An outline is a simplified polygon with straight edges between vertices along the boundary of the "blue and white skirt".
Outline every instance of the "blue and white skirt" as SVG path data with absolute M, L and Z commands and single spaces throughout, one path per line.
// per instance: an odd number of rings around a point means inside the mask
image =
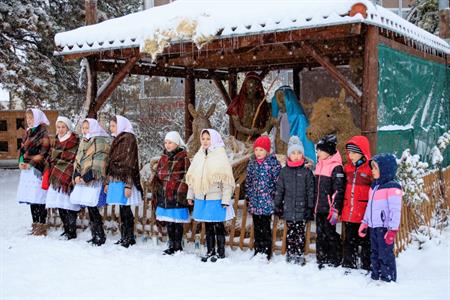
M 222 207 L 222 200 L 205 200 L 195 199 L 194 204 L 193 217 L 195 221 L 202 222 L 221 222 L 230 220 L 235 217 L 234 209 L 232 203 L 226 207 Z
M 70 210 L 75 211 L 79 211 L 81 207 L 79 206 L 81 205 L 73 204 L 70 201 L 70 195 L 54 189 L 52 185 L 50 185 L 50 186 L 47 193 L 46 204 L 46 208 L 58 208 Z
M 126 199 L 124 190 L 125 188 L 125 183 L 121 181 L 113 181 L 108 184 L 108 190 L 106 199 L 106 203 L 109 205 L 116 204 L 128 206 L 136 206 L 140 204 L 141 200 L 141 194 L 138 190 L 134 184 L 131 190 L 131 197 Z
M 70 195 L 70 202 L 75 205 L 80 205 L 90 207 L 95 207 L 99 204 L 100 196 L 103 186 L 100 181 L 95 181 L 88 184 L 84 184 L 80 183 L 75 185 L 74 189 Z
M 178 223 L 190 223 L 190 219 L 189 212 L 188 208 L 163 208 L 158 206 L 155 212 L 157 220 L 162 221 Z
M 40 172 L 36 168 L 31 167 L 25 170 L 21 170 L 18 188 L 16 198 L 18 203 L 33 204 L 45 204 L 46 200 L 47 191 L 42 189 L 42 176 L 39 176 Z

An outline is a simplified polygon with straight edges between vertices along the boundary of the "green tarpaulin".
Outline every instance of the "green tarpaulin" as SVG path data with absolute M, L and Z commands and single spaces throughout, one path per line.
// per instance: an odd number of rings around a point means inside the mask
M 449 130 L 450 112 L 450 69 L 446 65 L 416 57 L 393 49 L 383 45 L 379 45 L 378 116 L 378 152 L 389 152 L 394 153 L 399 157 L 404 149 L 410 148 L 412 152 L 421 155 L 422 160 L 431 162 L 430 151 L 436 144 L 437 140 L 444 132 Z M 444 154 L 444 166 L 450 165 L 450 152 L 448 148 Z

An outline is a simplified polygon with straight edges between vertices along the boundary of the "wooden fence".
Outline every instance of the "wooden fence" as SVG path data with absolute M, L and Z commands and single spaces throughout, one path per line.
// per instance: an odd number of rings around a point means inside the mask
M 430 225 L 432 217 L 437 207 L 450 208 L 450 167 L 443 172 L 438 172 L 428 175 L 424 178 L 425 186 L 425 191 L 429 197 L 430 201 L 424 203 L 417 207 L 411 207 L 403 200 L 401 223 L 395 244 L 396 248 L 396 254 L 404 250 L 411 241 L 410 233 L 421 225 Z M 236 187 L 234 195 L 234 208 L 236 216 L 233 220 L 227 222 L 226 226 L 227 232 L 227 244 L 233 249 L 239 248 L 243 250 L 253 248 L 253 228 L 251 216 L 247 211 L 246 201 L 240 199 L 241 191 L 246 174 L 241 173 L 236 182 Z M 162 241 L 167 239 L 163 224 L 156 221 L 154 212 L 149 200 L 146 196 L 143 202 L 139 207 L 134 207 L 135 225 L 135 232 L 137 236 L 156 237 Z M 286 242 L 287 226 L 283 220 L 273 217 L 272 223 L 273 227 L 273 251 L 282 254 L 286 254 Z M 119 209 L 118 205 L 106 206 L 101 209 L 106 230 L 114 233 L 118 233 Z M 193 221 L 185 226 L 185 242 L 191 242 L 204 243 L 205 237 L 205 224 Z M 314 222 L 308 222 L 306 230 L 306 236 L 305 253 L 315 253 L 314 245 L 316 236 Z M 62 225 L 57 210 L 51 209 L 49 213 L 48 222 L 50 226 L 57 227 Z M 88 227 L 89 220 L 85 209 L 79 213 L 78 227 L 84 229 Z M 338 231 L 342 231 L 342 226 L 338 225 Z M 146 187 L 144 195 L 148 195 Z

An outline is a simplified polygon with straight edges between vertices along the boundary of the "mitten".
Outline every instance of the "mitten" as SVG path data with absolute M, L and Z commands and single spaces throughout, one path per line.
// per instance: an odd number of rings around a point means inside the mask
M 386 244 L 388 245 L 392 245 L 394 243 L 396 235 L 397 235 L 397 230 L 388 230 L 385 235 L 384 238 Z
M 42 177 L 42 181 L 41 188 L 44 190 L 48 190 L 50 185 L 49 176 L 50 178 L 50 171 L 49 169 L 45 169 L 45 170 Z
M 331 206 L 327 220 L 331 223 L 329 224 L 333 225 L 333 226 L 337 224 L 339 215 L 339 211 L 336 208 L 332 207 Z
M 362 223 L 361 224 L 358 231 L 358 235 L 362 238 L 364 238 L 367 234 L 368 224 Z

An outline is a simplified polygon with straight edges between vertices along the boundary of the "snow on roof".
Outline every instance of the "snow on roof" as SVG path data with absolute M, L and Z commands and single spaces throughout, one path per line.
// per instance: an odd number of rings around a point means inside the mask
M 199 0 L 178 0 L 167 5 L 155 7 L 150 9 L 66 32 L 58 33 L 55 37 L 55 42 L 59 50 L 54 54 L 63 55 L 85 52 L 135 47 L 140 47 L 141 51 L 148 53 L 154 58 L 173 42 L 192 41 L 196 43 L 199 48 L 213 39 L 225 38 L 271 32 L 277 32 L 344 24 L 359 23 L 371 24 L 395 32 L 428 48 L 450 54 L 450 46 L 442 39 L 408 22 L 385 8 L 373 5 L 370 1 L 364 0 L 227 0 L 204 1 Z M 352 17 L 347 14 L 355 3 L 363 3 L 367 8 L 367 18 L 358 13 Z

